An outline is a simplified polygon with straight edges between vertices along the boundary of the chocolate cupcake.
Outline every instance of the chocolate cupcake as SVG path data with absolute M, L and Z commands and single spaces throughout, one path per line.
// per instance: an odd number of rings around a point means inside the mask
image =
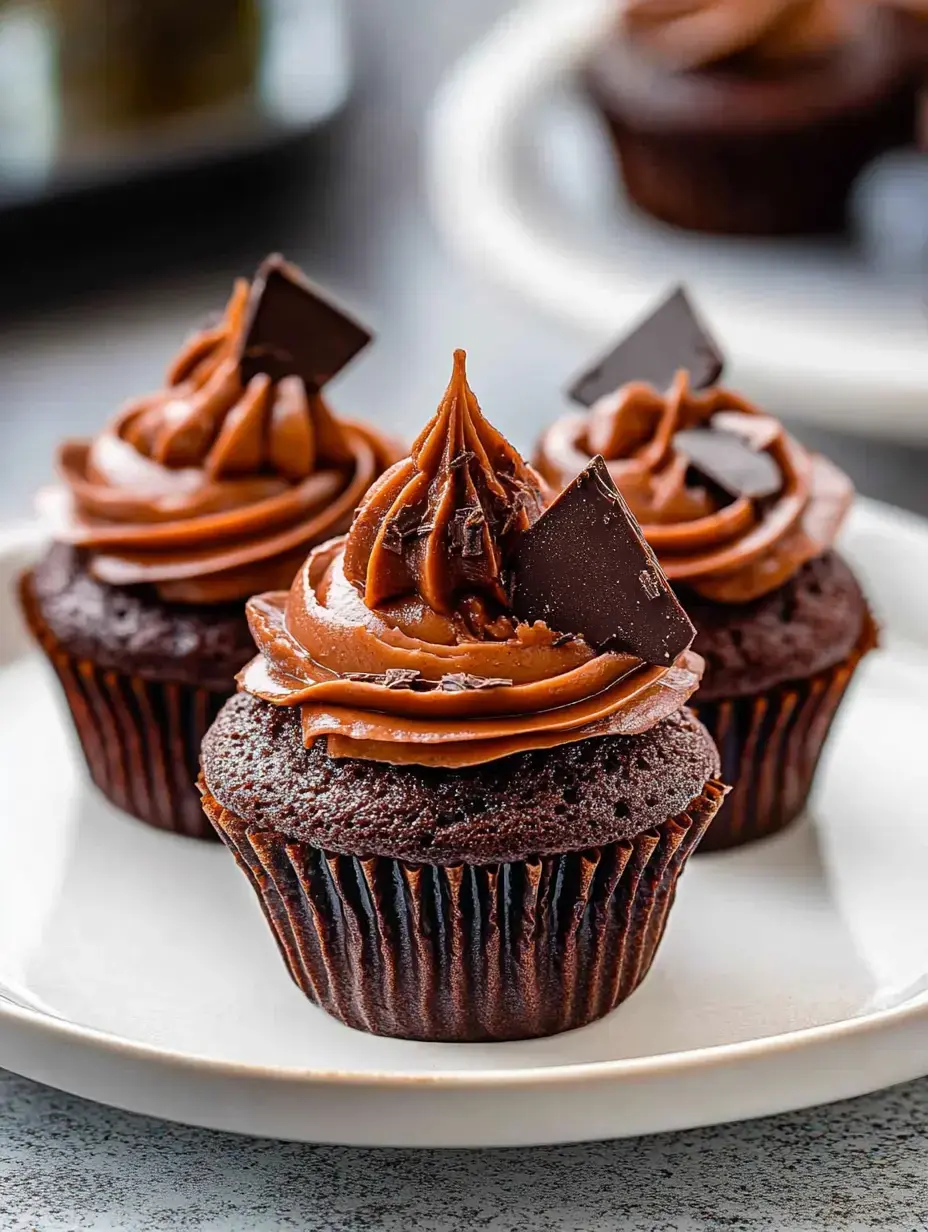
M 591 410 L 563 416 L 542 436 L 535 459 L 540 472 L 554 486 L 569 482 L 594 454 L 601 454 L 696 628 L 695 650 L 705 659 L 705 674 L 692 707 L 720 745 L 723 778 L 734 787 L 701 846 L 704 851 L 737 845 L 784 829 L 804 807 L 830 725 L 859 661 L 876 643 L 876 630 L 857 579 L 832 547 L 854 495 L 849 479 L 824 458 L 807 452 L 777 421 L 720 384 L 722 356 L 692 312 L 684 294 L 679 292 L 574 386 L 573 395 Z
M 201 784 L 205 810 L 255 891 L 291 976 L 308 998 L 348 1025 L 379 1034 L 430 1040 L 512 1039 L 550 1034 L 586 1024 L 613 1009 L 645 976 L 660 940 L 679 874 L 722 800 L 717 749 L 683 704 L 698 684 L 701 663 L 689 648 L 693 631 L 604 469 L 593 466 L 546 511 L 543 483 L 478 410 L 459 351 L 445 398 L 407 457 L 375 482 L 348 535 L 314 549 L 288 592 L 259 595 L 247 607 L 259 654 L 239 677 L 243 692 L 225 705 L 203 743 Z
M 701 0 L 683 4 L 654 0 L 626 0 L 610 35 L 589 61 L 585 75 L 590 94 L 608 124 L 629 196 L 643 209 L 665 222 L 700 231 L 736 234 L 779 234 L 830 231 L 844 226 L 850 187 L 862 168 L 884 150 L 912 142 L 915 128 L 915 82 L 909 50 L 895 17 L 870 0 Z
M 375 429 L 334 417 L 319 391 L 327 380 L 370 339 L 368 334 L 309 287 L 293 268 L 274 257 L 263 265 L 251 288 L 240 280 L 219 323 L 195 333 L 172 365 L 164 389 L 128 404 L 96 439 L 67 441 L 58 453 L 63 485 L 43 494 L 39 504 L 51 521 L 55 543 L 21 582 L 25 618 L 61 680 L 92 778 L 110 800 L 143 821 L 179 833 L 212 838 L 195 788 L 200 740 L 222 704 L 235 690 L 235 674 L 254 653 L 242 603 L 257 588 L 289 585 L 308 547 L 346 529 L 369 484 L 395 459 L 396 451 Z

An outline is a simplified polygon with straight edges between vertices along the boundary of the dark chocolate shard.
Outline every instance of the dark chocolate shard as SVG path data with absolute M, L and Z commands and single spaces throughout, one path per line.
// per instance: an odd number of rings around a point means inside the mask
M 683 368 L 689 372 L 691 388 L 697 390 L 716 384 L 723 370 L 724 357 L 696 312 L 683 287 L 678 287 L 654 312 L 572 384 L 568 391 L 569 398 L 588 408 L 601 398 L 614 392 L 629 382 L 647 382 L 662 393 L 670 387 L 678 371 Z
M 674 447 L 689 460 L 691 467 L 701 476 L 731 496 L 758 499 L 774 495 L 782 489 L 783 477 L 771 453 L 756 450 L 742 437 L 733 432 L 713 427 L 685 429 L 674 436 Z
M 598 455 L 523 535 L 516 550 L 512 573 L 512 607 L 517 617 L 526 622 L 542 621 L 554 631 L 579 633 L 593 648 L 627 652 L 653 665 L 668 666 L 693 643 L 695 631 L 611 477 L 603 458 Z
M 239 346 L 239 366 L 242 383 L 247 384 L 256 374 L 265 373 L 276 381 L 288 376 L 300 376 L 309 392 L 317 392 L 371 341 L 372 334 L 307 280 L 279 255 L 272 255 L 260 266 L 252 285 L 248 314 Z
M 440 689 L 445 692 L 459 692 L 467 690 L 482 690 L 491 688 L 512 686 L 512 680 L 507 678 L 484 677 L 468 673 L 452 673 L 443 675 L 440 682 Z

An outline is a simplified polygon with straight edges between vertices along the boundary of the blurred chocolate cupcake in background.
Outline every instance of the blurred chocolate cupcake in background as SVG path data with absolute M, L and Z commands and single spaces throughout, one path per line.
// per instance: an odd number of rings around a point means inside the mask
M 717 741 L 722 757 L 722 777 L 733 789 L 702 844 L 702 851 L 734 846 L 784 829 L 805 805 L 830 725 L 861 658 L 877 643 L 875 626 L 859 584 L 833 545 L 854 496 L 850 480 L 824 457 L 807 452 L 779 422 L 721 384 L 723 356 L 679 290 L 646 321 L 574 384 L 571 395 L 589 410 L 565 414 L 542 435 L 535 456 L 539 471 L 554 487 L 566 483 L 600 453 L 697 630 L 694 648 L 705 659 L 705 673 L 692 707 Z
M 545 485 L 479 411 L 459 353 L 441 406 L 404 459 L 374 483 L 347 537 L 313 550 L 290 590 L 255 597 L 247 609 L 260 655 L 240 674 L 242 692 L 225 705 L 202 745 L 204 807 L 254 890 L 291 975 L 308 998 L 347 1024 L 373 1033 L 431 1040 L 497 1040 L 553 1034 L 598 1019 L 631 994 L 651 966 L 683 867 L 723 799 L 716 748 L 684 704 L 698 684 L 702 664 L 689 648 L 694 633 L 600 459 L 547 510 Z
M 200 740 L 224 700 L 235 690 L 235 674 L 253 653 L 243 606 L 245 597 L 260 588 L 288 585 L 309 546 L 345 529 L 370 483 L 394 460 L 396 449 L 377 429 L 333 416 L 320 390 L 370 340 L 370 334 L 310 286 L 280 258 L 269 258 L 251 284 L 239 280 L 220 322 L 195 333 L 172 364 L 164 389 L 129 403 L 95 439 L 67 441 L 58 456 L 63 483 L 39 498 L 55 541 L 46 555 L 22 580 L 21 594 L 27 621 L 59 675 L 94 782 L 116 805 L 156 827 L 211 838 L 194 788 Z
M 884 151 L 914 139 L 916 82 L 911 53 L 897 15 L 870 0 L 701 0 L 669 4 L 664 0 L 623 0 L 610 35 L 588 61 L 587 86 L 611 133 L 628 194 L 640 207 L 660 219 L 685 228 L 716 233 L 771 235 L 831 231 L 844 226 L 850 187 L 864 166 Z

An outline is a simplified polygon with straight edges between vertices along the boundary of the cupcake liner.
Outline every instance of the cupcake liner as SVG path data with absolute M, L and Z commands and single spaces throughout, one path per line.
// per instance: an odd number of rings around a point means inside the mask
M 21 584 L 22 608 L 29 628 L 49 660 L 63 688 L 86 762 L 94 783 L 113 804 L 142 821 L 158 828 L 200 839 L 215 840 L 215 832 L 205 818 L 195 784 L 199 766 L 199 747 L 206 732 L 234 688 L 221 692 L 175 683 L 157 682 L 97 665 L 69 654 L 44 622 L 30 593 L 27 576 Z
M 709 233 L 761 235 L 828 232 L 844 228 L 852 185 L 866 165 L 885 150 L 912 142 L 914 127 L 914 86 L 906 78 L 892 93 L 872 103 L 868 110 L 764 133 L 722 132 L 713 125 L 698 134 L 685 124 L 674 129 L 660 129 L 623 116 L 620 107 L 600 80 L 600 71 L 594 66 L 587 74 L 587 88 L 603 116 L 629 198 L 650 214 L 670 224 Z
M 548 1035 L 584 1025 L 608 1013 L 635 989 L 649 969 L 662 936 L 680 872 L 717 811 L 726 788 L 712 780 L 684 812 L 656 829 L 598 849 L 489 865 L 415 865 L 383 857 L 360 858 L 327 852 L 269 831 L 254 829 L 215 800 L 200 778 L 204 810 L 254 888 L 291 976 L 309 999 L 349 1026 L 376 1034 L 434 1041 L 506 1040 Z
M 702 702 L 698 695 L 688 703 L 715 740 L 721 755 L 721 778 L 733 786 L 701 844 L 701 852 L 715 851 L 745 844 L 783 830 L 803 811 L 830 727 L 849 684 L 863 656 L 876 645 L 876 627 L 869 617 L 863 636 L 852 654 L 838 665 L 799 682 L 791 682 L 762 693 L 741 698 Z

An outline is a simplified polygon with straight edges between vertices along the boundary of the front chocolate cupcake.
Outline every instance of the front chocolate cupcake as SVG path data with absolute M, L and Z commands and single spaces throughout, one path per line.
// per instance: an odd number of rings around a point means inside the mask
M 310 999 L 349 1025 L 380 1034 L 435 1040 L 513 1039 L 559 1032 L 600 1018 L 631 993 L 650 967 L 682 867 L 723 797 L 715 746 L 683 704 L 698 684 L 701 663 L 688 648 L 694 633 L 606 474 L 594 467 L 546 511 L 541 480 L 482 415 L 466 381 L 461 351 L 445 398 L 407 457 L 374 484 L 346 539 L 335 539 L 312 552 L 289 591 L 261 595 L 247 605 L 259 654 L 240 676 L 243 692 L 225 706 L 206 738 L 202 753 L 204 808 L 252 884 L 293 978 Z
M 722 374 L 722 355 L 697 318 L 683 292 L 679 291 L 574 386 L 572 395 L 590 410 L 562 416 L 541 438 L 536 459 L 540 472 L 554 486 L 566 483 L 597 454 L 601 454 L 698 631 L 695 644 L 707 667 L 693 708 L 717 740 L 722 756 L 722 775 L 734 788 L 701 847 L 705 851 L 734 845 L 781 830 L 802 811 L 834 715 L 861 657 L 876 644 L 876 631 L 860 586 L 833 546 L 854 495 L 850 480 L 826 459 L 808 452 L 774 419 L 717 382 Z
M 211 839 L 194 785 L 202 736 L 235 685 L 235 675 L 253 652 L 242 601 L 258 588 L 289 584 L 309 546 L 347 528 L 368 486 L 397 455 L 375 429 L 333 417 L 320 392 L 324 383 L 370 339 L 367 333 L 321 297 L 279 258 L 270 258 L 251 286 L 240 280 L 220 322 L 193 335 L 173 364 L 164 389 L 131 403 L 92 441 L 68 441 L 58 454 L 63 486 L 42 494 L 41 506 L 51 522 L 54 542 L 48 554 L 22 579 L 21 594 L 26 618 L 62 682 L 92 778 L 117 806 L 160 828 Z

